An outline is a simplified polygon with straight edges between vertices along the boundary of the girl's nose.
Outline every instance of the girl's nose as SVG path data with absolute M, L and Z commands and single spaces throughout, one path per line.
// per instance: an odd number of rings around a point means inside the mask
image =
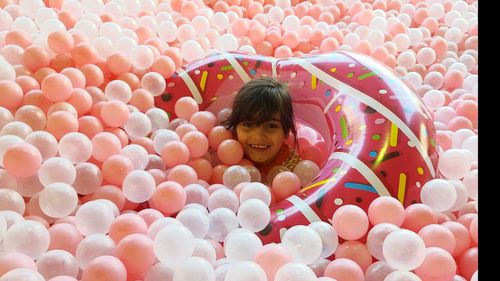
M 265 135 L 263 126 L 256 126 L 251 130 L 250 135 L 254 137 L 261 137 Z

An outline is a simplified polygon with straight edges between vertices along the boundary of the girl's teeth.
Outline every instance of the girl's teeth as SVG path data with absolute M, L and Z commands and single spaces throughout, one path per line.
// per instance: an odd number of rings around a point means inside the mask
M 256 148 L 263 149 L 267 148 L 269 146 L 259 145 L 251 145 L 252 148 Z

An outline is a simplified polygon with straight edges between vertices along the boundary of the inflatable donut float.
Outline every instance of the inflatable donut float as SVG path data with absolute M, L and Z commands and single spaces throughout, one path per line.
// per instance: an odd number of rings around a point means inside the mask
M 286 84 L 294 102 L 294 113 L 298 130 L 299 146 L 302 158 L 313 160 L 323 168 L 311 184 L 292 196 L 271 206 L 271 222 L 266 228 L 258 233 L 264 243 L 279 242 L 285 230 L 295 225 L 307 225 L 316 221 L 329 221 L 336 209 L 343 205 L 354 204 L 367 211 L 370 202 L 379 196 L 394 196 L 406 206 L 420 201 L 420 189 L 426 182 L 435 177 L 437 154 L 433 123 L 430 114 L 418 96 L 391 70 L 367 56 L 349 52 L 334 52 L 325 54 L 285 59 L 235 53 L 219 53 L 191 63 L 167 79 L 167 89 L 163 95 L 156 97 L 156 106 L 165 110 L 174 118 L 174 103 L 182 96 L 192 96 L 198 103 L 201 110 L 208 110 L 216 113 L 224 107 L 231 107 L 235 94 L 244 83 L 256 77 L 271 76 Z

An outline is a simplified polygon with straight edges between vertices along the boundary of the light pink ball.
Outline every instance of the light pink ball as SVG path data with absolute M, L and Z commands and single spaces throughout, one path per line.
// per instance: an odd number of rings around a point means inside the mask
M 187 133 L 182 137 L 182 142 L 186 145 L 189 150 L 189 154 L 191 158 L 198 158 L 202 156 L 207 153 L 209 145 L 207 137 L 201 132 L 197 131 L 191 131 Z
M 183 97 L 176 101 L 174 108 L 174 111 L 177 116 L 184 119 L 189 120 L 193 114 L 199 110 L 199 107 L 197 103 L 193 98 L 189 97 Z
M 173 167 L 168 174 L 167 179 L 170 181 L 174 181 L 179 183 L 183 186 L 190 184 L 196 183 L 198 177 L 194 169 L 191 167 L 187 165 L 178 165 L 174 167 Z
M 220 143 L 217 150 L 217 155 L 221 162 L 227 165 L 234 165 L 238 163 L 242 160 L 244 152 L 242 147 L 240 143 L 238 141 L 231 139 L 227 139 Z
M 453 278 L 457 269 L 457 265 L 451 254 L 445 250 L 437 247 L 428 247 L 425 252 L 425 258 L 423 262 L 420 266 L 415 269 L 415 273 L 424 280 L 430 279 L 433 280 L 439 279 L 444 280 L 449 280 Z
M 438 247 L 442 249 L 447 251 L 451 255 L 455 249 L 455 245 L 456 243 L 455 238 L 452 232 L 447 228 L 441 225 L 437 224 L 431 224 L 422 228 L 417 234 L 424 240 L 426 247 Z
M 334 278 L 335 280 L 364 281 L 364 275 L 363 271 L 359 265 L 355 262 L 349 259 L 344 258 L 334 259 L 331 263 L 330 262 L 327 266 L 324 273 L 324 276 Z
M 367 231 L 369 226 L 369 222 L 367 214 L 359 207 L 354 205 L 344 205 L 337 209 L 333 215 L 332 219 L 332 223 L 338 235 L 344 239 L 349 240 L 356 240 L 364 236 Z
M 368 217 L 370 221 L 374 226 L 380 223 L 390 223 L 400 227 L 403 222 L 405 217 L 405 210 L 401 202 L 393 197 L 387 196 L 381 196 L 372 201 L 368 209 Z

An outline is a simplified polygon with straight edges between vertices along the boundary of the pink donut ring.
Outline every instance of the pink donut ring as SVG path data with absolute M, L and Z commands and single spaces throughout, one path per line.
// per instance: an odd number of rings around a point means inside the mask
M 389 69 L 367 56 L 349 52 L 334 52 L 325 54 L 297 58 L 279 59 L 257 55 L 226 53 L 216 54 L 189 64 L 168 79 L 166 93 L 156 98 L 156 106 L 164 109 L 172 115 L 175 101 L 183 96 L 190 95 L 196 99 L 201 109 L 216 112 L 222 108 L 231 106 L 235 94 L 244 83 L 255 77 L 272 76 L 287 84 L 294 103 L 294 112 L 299 137 L 307 138 L 308 142 L 299 143 L 300 150 L 314 159 L 322 168 L 313 183 L 292 196 L 271 206 L 271 222 L 266 228 L 258 233 L 264 242 L 279 242 L 283 231 L 295 225 L 307 225 L 312 222 L 329 220 L 338 207 L 348 204 L 354 204 L 366 210 L 371 202 L 379 196 L 392 196 L 400 200 L 405 207 L 420 201 L 420 187 L 435 176 L 437 154 L 433 123 L 430 114 L 419 97 Z

